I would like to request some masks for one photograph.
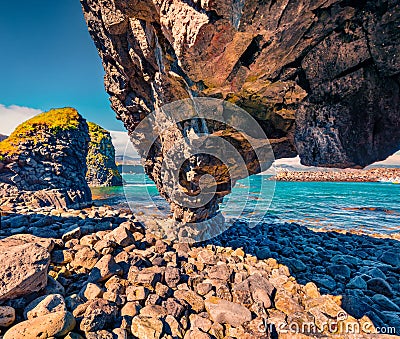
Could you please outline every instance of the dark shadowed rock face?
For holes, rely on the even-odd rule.
[[[22,124],[5,140],[0,143],[0,205],[9,205],[25,203],[33,207],[45,206],[66,207],[78,207],[86,204],[91,201],[91,193],[85,179],[86,169],[86,158],[89,140],[87,123],[74,108],[65,108],[57,109],[38,115]]]
[[[337,0],[296,1],[292,0],[273,1],[237,0],[205,1],[125,0],[81,0],[90,33],[96,44],[106,72],[105,85],[111,99],[112,106],[131,134],[139,122],[157,107],[177,100],[194,96],[206,96],[224,99],[240,106],[257,119],[269,138],[277,158],[300,155],[303,164],[333,167],[363,167],[375,161],[385,159],[400,147],[399,75],[400,67],[399,32],[400,6],[398,1],[388,0],[341,1]],[[155,146],[145,169],[162,193],[163,185],[158,169],[163,157],[163,142],[172,138],[164,138]],[[206,165],[202,158],[192,168],[219,167],[211,158]]]
[[[98,125],[90,122],[88,122],[90,140],[89,145],[87,159],[87,168],[86,179],[90,187],[122,186],[122,179],[115,162],[115,150],[110,133]]]

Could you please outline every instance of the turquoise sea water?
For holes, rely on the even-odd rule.
[[[222,206],[227,217],[238,217],[238,210],[244,210],[240,218],[259,221],[263,213],[276,216],[285,221],[298,223],[315,228],[336,229],[353,229],[376,233],[395,233],[400,232],[400,185],[385,183],[300,182],[278,182],[274,183],[268,180],[268,176],[257,175],[245,180],[239,181],[229,199],[229,203]],[[124,188],[118,187],[93,189],[94,198],[113,206],[126,206],[127,198],[134,213],[141,212],[155,214],[157,208],[168,214],[169,208],[165,201],[160,197],[154,184],[142,174],[126,174],[124,177],[126,184]],[[255,212],[253,209],[256,204],[259,204]]]

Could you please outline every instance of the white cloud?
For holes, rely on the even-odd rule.
[[[0,104],[0,122],[1,120],[0,129],[0,134],[10,135],[18,125],[36,115],[42,112],[40,109],[36,109],[25,107],[15,105],[7,106]]]
[[[111,136],[112,140],[116,153],[117,156],[126,154],[126,155],[131,157],[134,158],[139,158],[139,156],[135,149],[134,149],[127,132],[115,131],[110,131]]]

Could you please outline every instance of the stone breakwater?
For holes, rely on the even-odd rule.
[[[386,338],[386,335],[370,334],[378,331],[394,329],[400,330],[399,242],[392,239],[378,239],[362,235],[313,232],[307,228],[273,219],[252,229],[244,223],[236,223],[224,234],[204,244],[186,244],[159,239],[144,228],[129,211],[112,209],[104,206],[81,210],[29,210],[25,207],[14,208],[4,217],[0,234],[0,326],[6,339],[27,337],[102,338],[239,338],[302,338],[333,337],[332,331],[338,330],[336,338]],[[348,328],[360,328],[361,333],[353,334]],[[303,334],[296,334],[289,332],[297,328]]]
[[[375,168],[377,169],[361,170],[354,169],[331,171],[280,171],[273,178],[278,181],[285,181],[318,182],[324,181],[333,182],[374,182],[394,180],[400,180],[400,169],[394,168]]]

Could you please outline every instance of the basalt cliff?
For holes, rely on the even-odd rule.
[[[86,181],[87,181],[90,187],[97,187],[120,186],[122,185],[122,178],[115,162],[115,149],[113,145],[111,136],[109,132],[98,125],[88,121],[89,135],[90,139],[86,161],[87,165]]]
[[[89,31],[101,56],[106,73],[105,84],[113,108],[135,140],[135,128],[151,112],[166,104],[179,100],[196,97],[218,98],[235,104],[244,109],[254,117],[269,139],[276,158],[300,156],[303,165],[359,168],[386,158],[400,147],[400,101],[399,97],[400,65],[399,29],[400,11],[399,1],[387,0],[318,0],[312,1],[276,0],[184,0],[107,0],[101,1],[81,0]],[[203,128],[196,119],[189,119],[167,131],[163,131],[149,152],[141,151],[141,142],[137,143],[141,155],[146,159],[145,170],[156,183],[161,194],[171,203],[176,219],[187,221],[207,219],[217,211],[219,202],[238,177],[228,178],[224,175],[227,169],[214,158],[201,154],[191,155],[186,166],[170,169],[180,171],[180,186],[190,195],[196,195],[201,189],[199,182],[202,175],[209,174],[216,178],[217,186],[215,197],[202,207],[190,208],[175,201],[167,194],[169,182],[160,169],[172,144],[181,137],[190,138],[205,132],[218,133],[234,145],[245,161],[249,175],[263,170],[245,139],[224,125],[207,121]],[[163,116],[154,120],[162,125]]]
[[[86,157],[89,140],[88,127],[86,122],[74,108],[55,109],[38,115],[18,126],[14,132],[6,139],[0,143],[0,206],[26,205],[32,208],[51,206],[58,208],[65,207],[82,207],[91,201],[91,193],[85,179],[86,169]]]

